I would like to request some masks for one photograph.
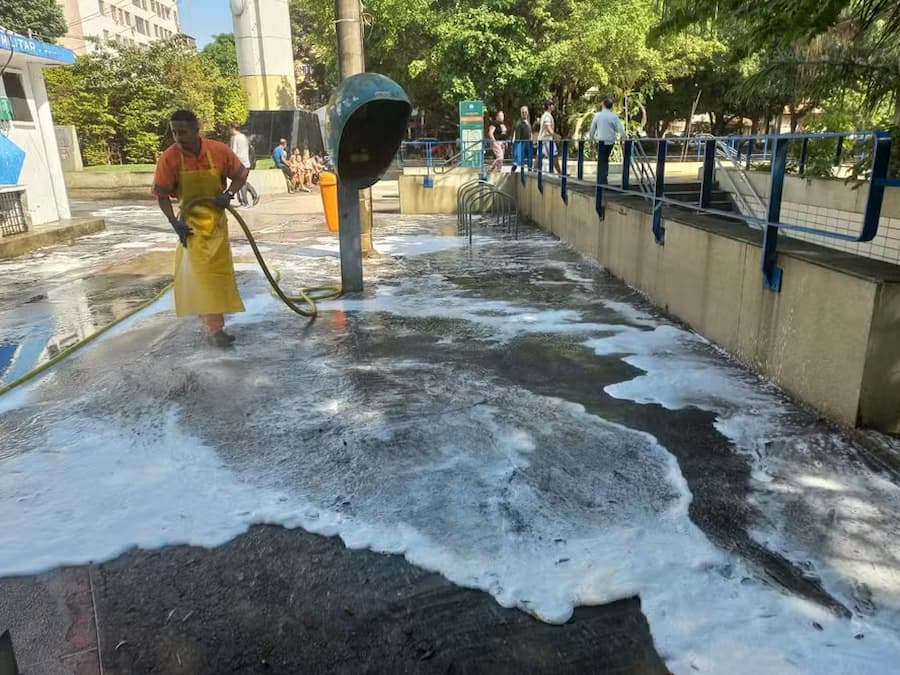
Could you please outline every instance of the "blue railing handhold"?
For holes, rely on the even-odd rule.
[[[699,205],[701,209],[708,208],[711,203],[711,199],[714,176],[716,148],[717,142],[714,140],[706,140],[704,143],[703,164],[702,179]],[[698,152],[700,147],[698,143]]]
[[[787,166],[787,142],[776,138],[774,142],[767,219],[767,223],[764,229],[764,234],[762,252],[762,269],[764,286],[776,292],[781,292],[782,269],[776,265],[778,236],[782,199],[784,178]]]
[[[622,182],[621,180],[622,189],[626,191],[630,189],[630,173],[633,154],[633,150],[634,140],[628,139],[623,142]]]
[[[542,167],[543,155],[543,143],[539,141],[537,145],[537,183],[539,192],[543,194],[543,171]]]
[[[605,218],[605,209],[603,201],[603,192],[604,186],[600,183],[601,167],[601,163],[599,147],[599,143],[598,142],[597,163],[595,178],[595,211],[601,219]]]
[[[662,223],[662,212],[664,191],[665,173],[665,166],[667,155],[667,150],[668,144],[666,140],[661,140],[657,146],[657,160],[653,210],[652,225],[652,229],[656,242],[661,245],[665,242],[665,229]]]
[[[783,272],[777,265],[777,248],[780,230],[793,231],[849,242],[868,242],[877,235],[885,188],[900,187],[900,178],[887,178],[892,142],[891,136],[882,130],[762,136],[676,138],[660,139],[625,139],[622,145],[623,158],[621,187],[599,184],[599,157],[595,186],[595,208],[599,217],[604,217],[604,190],[642,197],[652,202],[652,232],[657,243],[664,244],[663,206],[672,205],[743,221],[764,231],[761,263],[764,285],[775,292],[781,289]],[[835,161],[841,161],[846,138],[855,141],[873,139],[874,145],[869,175],[869,192],[864,210],[862,226],[858,234],[847,234],[781,222],[781,205],[788,162],[788,148],[792,142],[801,142],[797,170],[801,176],[806,174],[809,161],[809,142],[815,139],[835,139]],[[717,150],[738,166],[756,160],[771,158],[769,202],[764,217],[711,208]],[[702,182],[698,202],[690,203],[665,196],[665,169],[667,162],[686,159],[691,143],[697,147],[697,156],[702,158]],[[527,169],[536,173],[538,191],[544,193],[543,168],[544,154],[547,150],[548,172],[553,173],[554,143],[537,142],[537,167]],[[568,160],[569,140],[559,141],[564,167],[560,173],[561,197],[568,204]],[[434,149],[440,142],[432,141],[417,143],[425,148],[426,181],[430,180],[431,167],[434,163]],[[652,162],[636,143],[658,143],[655,170]],[[578,140],[578,179],[583,182],[584,140]],[[638,172],[641,189],[632,189],[632,181]],[[408,153],[401,148],[398,157],[401,163],[408,160]],[[676,145],[678,152],[668,156],[669,143]],[[525,166],[521,166],[520,181],[526,185]],[[858,160],[863,155],[856,144],[854,154]],[[484,152],[482,147],[481,167],[484,171]],[[522,157],[530,158],[529,147]],[[403,146],[415,146],[417,142],[408,142]]]
[[[577,155],[577,180],[583,180],[584,176],[584,155],[585,141],[579,139],[578,143],[577,148],[578,157]]]
[[[798,166],[798,174],[805,177],[806,175],[806,170],[808,155],[809,138],[804,138],[801,144],[801,148]]]
[[[526,169],[530,170],[531,154],[531,145],[530,141],[515,141],[515,144],[521,148],[521,153],[517,154],[521,161],[521,165],[519,166],[520,180],[522,185],[524,186],[526,182]],[[514,153],[517,148],[514,147]]]

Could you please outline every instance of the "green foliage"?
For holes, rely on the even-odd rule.
[[[0,26],[26,36],[31,30],[36,38],[51,42],[66,33],[67,25],[60,5],[54,0],[4,0],[0,5]]]
[[[108,163],[109,149],[109,141],[115,134],[116,120],[109,110],[109,94],[103,90],[89,87],[87,83],[101,76],[95,61],[80,57],[71,67],[46,69],[44,73],[48,90],[53,92],[53,110],[55,123],[59,125],[73,125],[77,127],[80,141],[85,145],[85,161],[92,163],[99,162]]]
[[[887,104],[894,110],[891,124],[900,125],[900,40],[896,37],[900,26],[900,4],[894,0],[775,0],[763,3],[752,0],[668,0],[665,4],[665,18],[662,27],[676,33],[688,26],[701,26],[712,32],[720,31],[732,37],[731,61],[744,59],[745,71],[729,88],[735,96],[746,101],[764,101],[772,106],[783,105],[812,109],[826,101],[848,94],[860,94],[857,112],[871,115],[875,110]]]
[[[216,64],[219,71],[222,75],[238,77],[238,67],[236,46],[234,36],[232,33],[214,35],[211,42],[202,49],[201,54]]]
[[[449,131],[455,125],[456,105],[461,98],[482,98],[490,111],[501,108],[511,114],[520,105],[538,106],[543,98],[554,97],[561,105],[560,128],[565,133],[570,115],[596,108],[596,101],[585,100],[585,94],[596,90],[602,95],[655,90],[672,78],[686,76],[696,63],[709,56],[718,44],[696,31],[686,30],[674,38],[652,42],[650,33],[659,23],[656,0],[621,0],[615,3],[572,0],[371,0],[365,4],[366,33],[365,50],[367,69],[384,73],[405,87],[415,105],[427,107],[435,131],[445,123]],[[336,83],[333,3],[305,0],[290,0],[296,57],[302,52],[322,66],[329,91]]]
[[[222,72],[222,67],[228,68],[227,59],[220,60],[221,53],[214,50],[200,55],[179,42],[156,42],[148,47],[132,47],[120,44],[114,49],[102,49],[90,55],[78,57],[73,67],[49,69],[46,73],[47,86],[56,123],[75,125],[84,144],[83,159],[88,164],[115,162],[154,162],[160,151],[169,144],[167,119],[174,109],[187,108],[195,111],[207,132],[224,134],[225,126],[231,121],[243,122],[247,115],[246,99],[236,75]]]

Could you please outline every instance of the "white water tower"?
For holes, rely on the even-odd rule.
[[[296,86],[288,0],[231,0],[231,5],[240,79],[248,98],[250,111],[273,110],[292,110],[296,108]]]

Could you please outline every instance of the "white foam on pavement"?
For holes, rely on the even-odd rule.
[[[713,546],[689,518],[690,493],[674,457],[651,437],[587,413],[582,406],[512,388],[473,370],[454,370],[454,365],[393,358],[349,364],[345,360],[284,361],[283,350],[301,350],[304,338],[286,335],[225,356],[191,351],[174,359],[168,368],[132,359],[130,323],[107,336],[110,358],[95,361],[96,387],[71,385],[63,369],[0,409],[18,451],[0,459],[0,575],[26,573],[57,565],[107,559],[135,545],[153,548],[180,542],[214,547],[256,523],[276,523],[342,538],[349,546],[399,554],[462,585],[488,591],[504,606],[518,607],[550,622],[566,621],[576,605],[602,603],[639,594],[658,649],[674,673],[887,673],[900,661],[897,632],[878,611],[846,620],[754,579],[742,561]],[[777,393],[711,351],[706,341],[670,325],[660,325],[631,306],[604,303],[634,325],[586,323],[579,312],[471,297],[436,273],[380,285],[374,296],[322,303],[320,308],[464,321],[481,331],[480,338],[501,341],[526,333],[591,335],[587,343],[601,359],[619,355],[646,374],[605,388],[611,396],[675,409],[695,405],[718,415],[717,427],[744,452],[757,452],[759,440],[778,436]],[[890,516],[891,503],[865,504],[865,490],[875,488],[888,497],[897,486],[856,472],[849,482],[824,469],[796,473],[780,484],[774,464],[756,466],[775,485],[820,499],[811,509],[826,505],[828,496],[847,493],[839,514],[847,534],[866,518]],[[246,296],[247,312],[230,322],[250,329],[282,310],[268,292]],[[792,529],[763,531],[781,546],[803,549]],[[775,489],[759,504],[773,514],[787,503]],[[216,415],[204,421],[204,401],[216,401]],[[140,326],[163,325],[170,319],[148,317]],[[836,566],[832,586],[848,572]]]
[[[750,532],[754,539],[805,568],[810,575],[820,579],[824,587],[867,624],[898,634],[900,625],[900,487],[869,469],[845,437],[835,431],[813,433],[794,426],[790,418],[796,409],[778,390],[717,353],[703,338],[674,326],[658,324],[654,329],[625,332],[586,342],[598,355],[621,355],[624,361],[645,372],[641,376],[605,387],[607,394],[643,404],[658,404],[670,410],[696,407],[716,414],[715,426],[752,464],[749,502],[758,508],[761,518]]]

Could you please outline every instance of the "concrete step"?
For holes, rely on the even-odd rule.
[[[6,236],[0,239],[0,260],[14,257],[42,247],[61,243],[70,242],[79,237],[105,230],[106,226],[105,221],[100,218],[77,218],[69,220],[53,222],[30,227],[27,233]]]

